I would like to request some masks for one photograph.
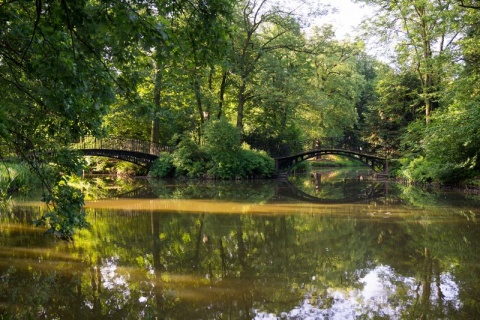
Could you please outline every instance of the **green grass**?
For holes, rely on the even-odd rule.
[[[364,164],[359,161],[344,157],[333,155],[325,155],[319,160],[311,160],[309,161],[312,168],[318,168],[339,167],[355,167],[364,166]]]
[[[7,195],[15,193],[23,193],[25,194],[29,192],[39,185],[40,183],[39,179],[32,173],[27,165],[23,163],[4,163],[0,165],[0,195]]]

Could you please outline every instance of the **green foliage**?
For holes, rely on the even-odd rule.
[[[40,181],[38,177],[32,172],[26,163],[5,163],[0,166],[0,186],[1,194],[10,194],[18,192],[23,193],[27,193],[36,187],[40,186]]]
[[[141,167],[136,164],[126,161],[118,161],[115,166],[116,174],[120,176],[136,176],[144,174],[145,169]]]
[[[222,119],[223,120],[211,120],[207,121],[204,127],[204,146],[200,147],[190,137],[184,137],[176,148],[171,157],[167,155],[162,156],[157,162],[152,169],[151,175],[155,177],[166,177],[172,174],[174,169],[176,176],[186,176],[190,178],[199,178],[203,177],[219,179],[227,179],[257,177],[268,177],[272,175],[274,171],[274,160],[264,152],[251,150],[246,146],[242,148],[239,129]]]
[[[275,163],[273,158],[269,157],[266,153],[261,151],[247,150],[242,149],[240,152],[240,176],[245,177],[253,177],[257,178],[262,177],[270,177],[274,173],[275,169]]]
[[[114,169],[113,166],[112,161],[105,157],[101,157],[89,156],[90,157],[85,157],[86,164],[84,168],[85,171],[92,173],[112,173]]]
[[[351,158],[333,155],[324,155],[326,156],[322,156],[322,160],[318,161],[314,160],[310,161],[309,160],[311,167],[315,168],[328,167],[347,167],[364,166],[364,165],[361,161],[351,159]]]
[[[290,155],[303,151],[303,142],[306,138],[304,133],[299,126],[293,124],[286,127],[281,131],[279,126],[270,128],[261,125],[250,132],[245,134],[244,140],[253,148],[259,150],[265,150],[270,156],[277,157]]]
[[[240,153],[241,141],[240,130],[228,123],[224,118],[220,120],[213,120],[207,121],[204,127],[204,136],[205,144],[204,148],[211,158],[211,166],[208,172],[210,176],[222,179],[227,179],[235,177],[237,175],[241,175],[240,168],[241,163],[240,158]]]
[[[358,113],[355,106],[360,100],[365,83],[365,77],[358,72],[356,56],[361,53],[361,43],[341,42],[335,39],[334,34],[330,27],[320,29],[315,27],[307,48],[313,52],[307,58],[310,64],[305,72],[307,76],[307,93],[298,114],[300,123],[310,139],[317,139],[330,136],[342,136],[346,130],[353,129],[358,120]]]
[[[200,149],[200,147],[189,137],[184,137],[179,144],[175,150],[172,155],[173,161],[172,161],[176,171],[176,176],[186,176],[192,178],[200,178],[206,173],[207,169],[207,165],[210,159],[207,153]]]
[[[295,173],[296,172],[309,172],[311,169],[311,165],[310,161],[303,161],[299,163],[291,170]]]
[[[402,169],[402,174],[408,181],[412,182],[431,183],[434,178],[432,169],[436,166],[432,163],[428,161],[422,156],[416,158],[409,162],[405,161],[403,171]]]
[[[68,240],[72,240],[75,230],[78,229],[86,228],[90,225],[86,220],[86,214],[83,208],[84,204],[84,196],[81,191],[68,185],[66,179],[55,186],[51,193],[45,195],[43,200],[49,208],[49,212],[42,216],[36,223],[38,225],[46,225],[48,228],[48,233],[52,233],[56,236]]]
[[[461,42],[461,48],[466,60],[466,66],[462,72],[444,88],[444,95],[439,102],[445,107],[437,109],[433,112],[428,126],[422,126],[418,121],[409,125],[408,130],[402,138],[405,159],[403,173],[407,179],[418,181],[429,180],[444,183],[459,183],[467,179],[480,175],[480,165],[479,161],[480,153],[480,110],[479,106],[480,98],[478,80],[480,62],[475,57],[479,42],[478,19],[480,15],[478,12],[469,12],[465,21],[469,23],[470,27],[466,37]]]
[[[232,125],[224,118],[218,120],[211,120],[206,122],[204,126],[204,139],[205,143],[204,146],[207,151],[214,157],[220,158],[226,154],[224,153],[231,153],[236,154],[239,152],[241,145],[241,137],[240,130]]]
[[[404,159],[401,171],[401,175],[410,182],[417,182],[424,183],[439,182],[443,184],[456,184],[467,179],[475,176],[471,170],[466,170],[462,166],[449,162],[442,162],[432,157],[428,158],[421,156],[419,156],[410,161]]]
[[[399,74],[391,70],[387,70],[380,75],[375,88],[377,99],[368,106],[364,113],[365,120],[365,124],[362,129],[365,139],[371,144],[375,146],[376,151],[381,151],[390,155],[398,156],[400,152],[402,141],[402,136],[407,130],[408,125],[419,117],[420,102],[419,98],[420,82],[412,71]],[[414,144],[419,142],[410,140]]]
[[[150,177],[157,178],[169,178],[174,177],[175,173],[175,168],[173,162],[173,157],[171,154],[167,153],[161,153],[158,158],[154,163],[151,168],[148,174]]]

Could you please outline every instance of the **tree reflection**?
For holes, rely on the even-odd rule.
[[[476,209],[460,210],[470,215],[458,215],[459,210],[411,209],[388,202],[388,216],[386,206],[380,202],[338,206],[315,204],[295,206],[282,202],[280,206],[262,203],[263,213],[250,212],[248,204],[242,207],[244,211],[220,212],[183,198],[181,213],[167,208],[129,209],[88,209],[92,229],[81,231],[73,244],[41,236],[41,230],[30,228],[26,222],[35,218],[36,213],[19,213],[18,217],[0,226],[0,318],[121,319],[155,318],[250,319],[280,318],[299,319],[308,317],[354,319],[360,318],[442,318],[455,319],[476,318],[480,313],[478,298],[480,291],[480,250],[476,244],[480,231],[473,217],[478,213]],[[227,209],[233,202],[224,202],[221,207]],[[142,203],[153,203],[149,200],[137,200]],[[190,211],[184,211],[190,202]]]

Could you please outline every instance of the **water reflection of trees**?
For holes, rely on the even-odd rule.
[[[72,244],[52,240],[29,228],[11,228],[0,237],[2,247],[0,271],[0,316],[6,318],[79,318],[86,319],[109,318],[228,318],[251,319],[258,315],[281,314],[300,317],[305,312],[322,316],[345,313],[347,317],[360,316],[463,319],[478,315],[480,308],[476,300],[480,291],[479,250],[475,244],[480,235],[475,223],[457,219],[442,223],[446,216],[439,216],[427,222],[419,216],[407,217],[372,218],[361,214],[344,216],[299,214],[293,215],[210,214],[206,212],[185,214],[174,213],[96,209],[89,212],[93,229],[81,233]],[[423,211],[423,215],[435,216],[434,212]]]

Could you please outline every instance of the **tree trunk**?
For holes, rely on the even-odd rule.
[[[205,118],[205,116],[203,111],[201,95],[201,91],[200,84],[198,79],[198,75],[195,74],[194,77],[193,83],[195,95],[195,99],[196,99],[198,113],[200,118],[200,121],[203,125]]]
[[[222,74],[222,79],[220,87],[219,98],[219,106],[217,115],[217,119],[220,119],[222,115],[223,111],[224,98],[226,87],[227,73],[225,70]]]
[[[245,100],[246,82],[244,78],[243,77],[239,90],[238,97],[237,118],[237,125],[236,123],[237,129],[238,127],[241,132],[243,132],[243,120],[244,110]]]
[[[157,63],[155,65],[155,74],[154,97],[154,104],[152,112],[152,119],[150,136],[150,140],[152,143],[152,149],[154,145],[159,143],[159,134],[160,120],[158,114],[160,110],[161,92],[162,75]]]

